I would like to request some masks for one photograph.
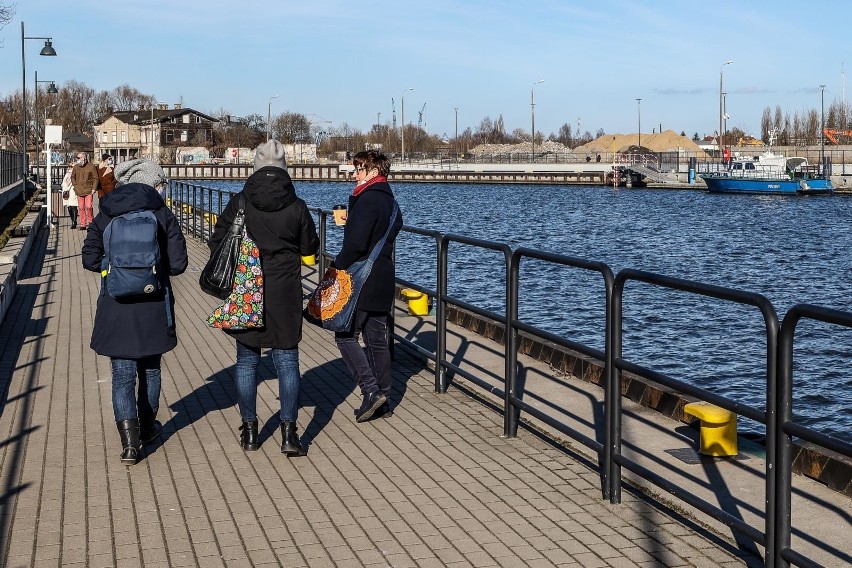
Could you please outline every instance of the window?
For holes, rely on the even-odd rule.
[[[126,143],[127,141],[127,132],[124,130],[122,130],[121,133],[121,141],[122,143]]]
[[[181,133],[181,142],[187,142],[188,138],[188,134],[187,130],[182,130]]]
[[[166,137],[166,142],[169,143],[174,141],[174,133],[172,130],[168,130],[164,132]]]
[[[114,131],[112,133],[112,142],[114,145],[117,141],[117,133],[118,132]]]
[[[102,134],[102,141],[103,143],[107,143],[108,139],[108,132],[104,131]]]
[[[190,115],[188,114],[184,114],[182,118],[183,118],[183,123],[188,124],[190,123]]]
[[[201,117],[197,117],[199,116],[195,117],[196,119],[196,123],[198,124],[202,123],[202,121]]]

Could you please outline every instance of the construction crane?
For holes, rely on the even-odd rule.
[[[838,136],[852,137],[852,130],[842,130],[826,128],[822,130],[824,134],[834,145],[839,145],[841,144],[838,139]]]
[[[424,101],[424,105],[421,108],[419,112],[418,124],[418,128],[420,128],[424,123],[424,117],[426,104]],[[423,129],[426,130],[426,126],[423,126]]]

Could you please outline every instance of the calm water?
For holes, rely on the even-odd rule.
[[[796,303],[810,303],[852,312],[852,198],[715,195],[697,191],[630,190],[588,186],[560,186],[408,184],[393,184],[407,225],[549,251],[607,263],[615,273],[627,267],[763,294],[772,302],[780,318]],[[756,309],[631,282],[624,289],[624,358],[760,408],[765,381],[765,336],[763,318]],[[852,374],[847,367],[852,359],[852,330],[803,320],[797,328],[794,358],[794,413],[799,421],[847,441],[852,441]],[[579,270],[531,260],[522,261],[520,317],[528,323],[602,350],[604,345],[604,290],[601,278]],[[449,295],[501,314],[504,299],[502,255],[453,243],[450,248]],[[435,288],[435,246],[427,238],[402,233],[398,241],[399,276]],[[298,183],[298,192],[311,206],[329,209],[336,203],[345,203],[351,189],[346,183]],[[329,230],[329,251],[337,251],[342,231],[332,225]],[[241,182],[199,182],[209,187],[240,190]],[[761,426],[744,421],[745,430],[760,431]]]

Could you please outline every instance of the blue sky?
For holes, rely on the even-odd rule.
[[[59,57],[39,57],[42,42],[26,40],[27,84],[32,89],[33,73],[60,84],[73,78],[99,90],[126,83],[169,104],[179,102],[207,113],[266,114],[271,95],[273,114],[291,110],[339,125],[344,122],[363,130],[391,119],[391,97],[396,101],[397,121],[401,122],[401,95],[405,89],[405,120],[415,124],[425,103],[424,121],[429,133],[454,135],[456,106],[459,131],[478,125],[483,117],[503,116],[506,129],[530,129],[530,91],[535,82],[535,128],[546,135],[568,122],[575,129],[621,133],[636,132],[640,113],[643,133],[659,128],[711,135],[718,127],[720,66],[729,59],[735,62],[723,68],[729,125],[759,135],[761,110],[778,105],[790,113],[820,107],[820,84],[826,84],[825,103],[841,99],[842,69],[851,67],[849,41],[841,27],[852,20],[849,1],[773,2],[722,2],[611,0],[584,2],[541,0],[526,2],[496,0],[363,1],[317,0],[193,0],[114,3],[85,0],[16,0],[16,18],[0,32],[0,97],[21,88],[21,19],[27,36],[51,36]]]

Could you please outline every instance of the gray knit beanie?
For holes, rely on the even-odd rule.
[[[144,159],[136,159],[123,162],[115,166],[114,173],[117,181],[117,185],[122,185],[132,183],[142,183],[154,187],[166,181],[165,173],[160,165],[150,160]]]
[[[285,152],[283,144],[279,140],[272,139],[258,146],[255,153],[254,168],[255,172],[264,167],[269,166],[277,167],[286,170],[287,167],[285,157]]]

